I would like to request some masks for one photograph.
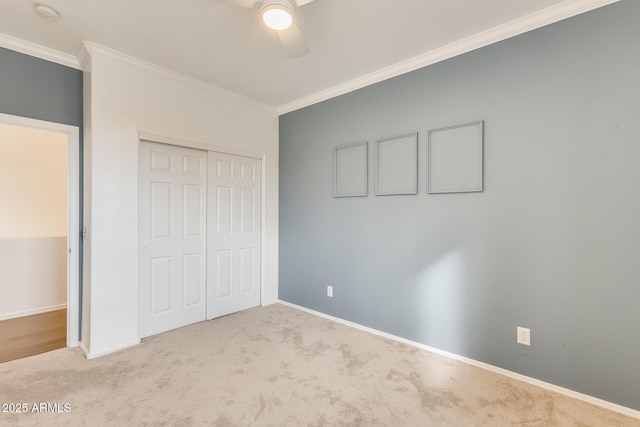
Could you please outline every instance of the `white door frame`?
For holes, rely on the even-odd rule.
[[[0,123],[63,133],[67,134],[68,142],[68,188],[67,261],[67,347],[77,347],[79,342],[80,303],[79,298],[80,291],[79,286],[80,225],[79,208],[80,193],[79,127],[40,120],[0,113]]]
[[[255,158],[260,160],[262,173],[261,180],[261,193],[262,193],[260,210],[261,214],[260,249],[260,303],[262,307],[266,304],[265,279],[265,258],[266,252],[265,248],[266,212],[266,187],[266,174],[265,155],[254,152],[236,149],[229,147],[208,144],[200,142],[190,141],[141,131],[138,135],[139,144],[143,141],[162,143],[189,148],[193,148],[202,150]]]

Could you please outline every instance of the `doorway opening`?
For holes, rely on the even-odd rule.
[[[80,255],[79,128],[71,126],[4,114],[0,114],[0,216],[0,330],[3,352],[0,356],[0,362],[35,354],[66,346],[78,346],[79,333],[79,275]]]

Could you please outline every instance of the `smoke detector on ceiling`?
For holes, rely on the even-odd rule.
[[[34,4],[34,10],[38,15],[47,20],[51,22],[55,22],[60,18],[60,14],[54,9],[49,6],[42,4]]]

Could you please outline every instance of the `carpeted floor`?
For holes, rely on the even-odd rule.
[[[282,305],[275,305],[246,311],[212,321],[200,323],[145,339],[139,346],[97,359],[86,360],[78,349],[62,349],[36,356],[0,364],[0,404],[26,404],[27,413],[0,412],[0,425],[86,425],[141,426],[145,425],[190,426],[555,426],[640,426],[640,421],[472,366],[358,330]]]

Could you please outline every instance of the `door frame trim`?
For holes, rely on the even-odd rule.
[[[68,250],[67,257],[67,347],[75,347],[79,345],[80,311],[80,219],[80,149],[80,127],[36,119],[0,113],[0,123],[68,134],[68,199],[67,246]]]
[[[249,151],[235,149],[235,148],[220,146],[193,141],[186,140],[154,134],[143,132],[139,132],[139,141],[145,140],[145,141],[161,143],[178,146],[222,153],[254,158],[263,160],[265,155]]]

